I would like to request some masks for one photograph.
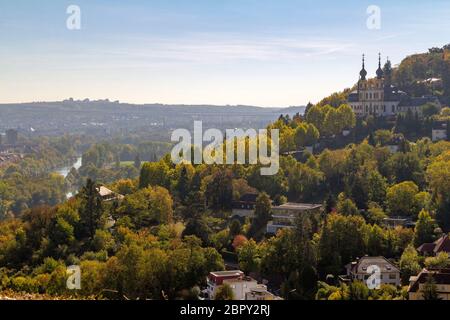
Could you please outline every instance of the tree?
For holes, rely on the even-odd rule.
[[[367,252],[371,256],[386,256],[388,245],[388,241],[386,233],[381,227],[376,224],[372,226],[368,226]]]
[[[392,140],[394,136],[391,130],[377,130],[374,135],[375,147],[376,145],[385,146]]]
[[[204,192],[200,191],[193,191],[188,194],[186,201],[185,199],[185,206],[182,213],[185,220],[201,218],[204,214],[206,210],[206,201],[205,197]]]
[[[422,293],[424,300],[441,300],[438,294],[437,289],[436,282],[432,274],[430,272],[427,277],[427,279],[423,287],[422,292]]]
[[[318,198],[322,191],[323,186],[322,182],[324,177],[323,173],[319,170],[311,167],[306,164],[298,162],[293,159],[292,163],[282,162],[282,166],[286,172],[289,189],[288,195],[291,199],[295,199],[297,201],[303,201],[308,202]]]
[[[368,300],[369,296],[369,290],[365,283],[361,281],[354,281],[349,285],[348,289],[349,293],[349,300]]]
[[[231,223],[230,222],[229,233],[231,237],[234,237],[238,235],[241,234],[242,230],[242,227],[240,221],[237,219],[233,219]]]
[[[360,216],[345,216],[337,214],[332,214],[327,217],[321,231],[318,245],[319,253],[319,271],[322,276],[329,274],[339,275],[342,269],[342,266],[359,257],[363,256],[366,252],[365,234],[366,225],[364,219]]]
[[[78,196],[81,198],[80,215],[80,230],[79,230],[81,237],[87,237],[91,240],[93,239],[95,234],[96,230],[100,228],[101,224],[101,220],[103,213],[103,208],[102,199],[99,193],[99,186],[95,182],[88,178],[85,188],[84,186]]]
[[[394,216],[413,216],[417,213],[416,208],[415,196],[418,194],[419,190],[417,186],[414,182],[408,181],[393,186],[387,189],[387,206],[390,214]]]
[[[440,156],[434,161],[430,164],[427,170],[427,178],[428,182],[433,194],[433,198],[436,200],[438,207],[437,218],[440,225],[445,231],[450,231],[450,160],[449,151]]]
[[[232,245],[236,252],[237,251],[248,242],[248,239],[243,235],[238,235],[234,237],[232,244]]]
[[[118,212],[123,215],[127,215],[131,217],[137,228],[148,227],[154,225],[171,223],[173,218],[173,200],[168,190],[162,187],[156,186],[158,187],[149,187],[138,191],[130,195],[127,195],[118,209]]]
[[[400,259],[399,263],[401,274],[403,284],[407,284],[410,277],[418,274],[421,269],[419,262],[419,257],[417,252],[415,248],[410,244],[404,251]]]
[[[252,239],[243,244],[238,250],[238,256],[239,266],[242,271],[247,274],[254,272],[258,272],[260,269],[261,258],[260,249],[257,243]]]
[[[343,126],[342,127],[342,123],[340,123],[340,118],[339,114],[335,108],[331,108],[326,115],[323,127],[324,133],[329,136],[335,135],[339,134],[342,130]]]
[[[224,301],[234,300],[235,296],[234,297],[234,293],[230,285],[228,284],[224,284],[218,287],[214,297],[215,300],[226,300]]]
[[[337,110],[339,122],[337,124],[341,132],[344,129],[351,129],[355,127],[356,123],[356,118],[355,114],[350,106],[346,104],[342,104]]]
[[[210,235],[212,232],[210,228],[206,222],[204,218],[196,219],[195,218],[189,220],[183,232],[182,236],[184,237],[188,236],[193,235],[201,239],[204,245],[208,245],[210,241],[209,242]]]
[[[408,153],[399,152],[390,157],[385,166],[388,170],[392,181],[399,183],[406,181],[411,181],[415,183],[420,186],[424,183],[424,172],[418,156],[416,153],[406,152]]]
[[[450,267],[450,265],[449,254],[445,252],[441,252],[435,257],[429,257],[425,259],[425,266],[428,268],[446,268]]]
[[[317,105],[312,107],[311,107],[306,114],[306,120],[309,124],[310,123],[316,127],[322,134],[323,130],[323,127],[325,120],[326,115],[328,111],[328,110],[332,108],[331,106],[326,106],[322,107],[322,106]]]
[[[367,185],[368,197],[368,201],[377,203],[381,205],[384,204],[386,198],[387,182],[385,178],[376,170],[371,170],[368,176]]]
[[[154,186],[158,185],[160,186],[167,187],[167,180],[168,176],[169,168],[165,162],[162,160],[158,162],[148,162],[143,165],[140,173],[139,184],[139,188],[143,189],[149,186]]]
[[[254,217],[252,222],[248,233],[250,237],[260,239],[265,231],[265,227],[266,227],[271,218],[271,208],[272,206],[270,197],[267,193],[263,192],[257,197],[255,207],[254,213],[255,217]]]
[[[381,225],[383,221],[387,216],[380,205],[378,203],[370,202],[368,208],[367,212],[366,219],[369,223]]]
[[[176,189],[177,189],[178,195],[183,202],[186,198],[188,194],[190,182],[190,173],[189,175],[187,166],[183,165],[180,173],[179,176]]]
[[[414,245],[417,247],[425,243],[430,243],[434,241],[434,235],[435,223],[428,212],[423,209],[419,214],[418,220],[415,227],[414,241]]]
[[[316,127],[312,124],[304,123],[300,123],[295,132],[295,141],[297,148],[298,149],[299,149],[306,146],[311,146],[315,144],[319,138],[320,134]]]
[[[212,175],[211,180],[207,185],[206,189],[206,193],[208,201],[208,206],[213,209],[220,210],[230,210],[231,208],[233,198],[232,175],[231,171],[226,169],[219,169]]]
[[[344,194],[339,194],[339,199],[337,205],[337,212],[340,214],[347,216],[355,215],[359,215],[359,211],[357,207],[354,202],[350,199],[346,198]]]

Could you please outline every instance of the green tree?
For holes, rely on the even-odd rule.
[[[372,170],[368,175],[367,186],[368,190],[368,201],[377,203],[381,205],[384,204],[386,198],[387,182],[385,178],[376,170]]]
[[[238,235],[242,233],[242,227],[240,221],[236,219],[233,219],[231,223],[230,222],[229,233],[230,237],[234,238],[237,234]]]
[[[422,293],[424,300],[441,300],[438,294],[437,289],[436,282],[432,274],[429,274],[425,283],[422,289]]]
[[[430,243],[434,241],[434,230],[436,226],[434,221],[428,212],[423,209],[419,214],[418,220],[415,227],[414,241],[414,245],[417,247],[425,243]]]
[[[450,267],[450,265],[449,254],[445,252],[441,252],[435,257],[429,257],[425,259],[425,266],[428,268],[441,268],[441,269]]]
[[[183,165],[181,169],[177,183],[176,188],[178,195],[182,201],[183,203],[186,198],[188,194],[189,190],[190,180],[190,174],[189,174],[187,166]]]
[[[415,196],[418,194],[419,190],[416,184],[410,181],[406,181],[388,188],[387,193],[387,206],[390,214],[394,216],[413,216],[417,213],[416,208]]]
[[[437,219],[440,225],[446,232],[450,230],[450,158],[448,150],[447,152],[440,156],[431,163],[427,170],[427,179],[433,194],[433,197],[436,201],[438,206]]]
[[[339,275],[342,269],[342,266],[365,254],[367,250],[366,247],[366,225],[364,219],[360,216],[344,216],[337,214],[332,214],[327,217],[320,234],[318,246],[319,250],[319,271],[322,276],[329,274]]]
[[[228,284],[223,284],[217,288],[214,298],[216,300],[223,300],[227,301],[234,300],[235,296],[234,297],[234,293],[230,285]]]
[[[207,184],[206,191],[208,206],[213,209],[220,210],[230,210],[231,208],[233,196],[232,175],[231,171],[225,169],[221,169],[213,173],[211,181]]]
[[[401,274],[403,284],[407,284],[409,282],[409,278],[416,275],[420,272],[421,268],[419,262],[419,257],[417,252],[413,245],[409,245],[404,251],[400,259],[399,263]]]
[[[139,181],[139,188],[143,189],[149,186],[160,186],[167,187],[168,180],[168,173],[170,168],[167,165],[162,159],[161,161],[157,162],[148,162],[143,165],[141,169]]]
[[[355,114],[350,106],[346,104],[342,104],[337,110],[339,120],[337,124],[341,132],[344,129],[351,129],[355,127],[356,123],[356,118]]]
[[[211,233],[212,233],[211,229],[206,222],[205,218],[195,219],[195,218],[189,220],[183,232],[182,236],[184,237],[193,235],[201,239],[204,245],[208,245],[210,241],[209,241]]]
[[[306,114],[306,118],[307,122],[312,124],[322,133],[326,115],[331,106],[322,107],[318,105],[311,107]]]
[[[257,197],[255,206],[254,215],[250,228],[248,233],[250,238],[251,237],[256,239],[260,239],[265,232],[266,227],[271,218],[271,208],[272,206],[270,197],[267,193],[263,192]]]
[[[304,123],[300,123],[295,132],[295,142],[298,149],[299,149],[306,146],[311,146],[315,144],[319,138],[320,134],[316,127],[312,124]]]
[[[103,206],[102,199],[99,193],[99,186],[95,182],[88,178],[85,188],[84,186],[79,194],[79,198],[81,198],[80,215],[80,233],[81,237],[87,237],[91,240],[93,239],[96,231],[98,229],[101,227],[101,221],[103,213]]]
[[[349,300],[368,300],[369,296],[369,290],[365,283],[361,281],[354,281],[349,285],[348,289],[349,295]]]
[[[258,244],[252,239],[251,239],[238,249],[238,256],[239,266],[242,271],[247,274],[254,272],[258,272],[260,269],[261,258],[260,254],[260,250]]]
[[[357,207],[354,202],[350,199],[346,198],[344,194],[340,194],[338,198],[337,208],[337,212],[340,214],[348,216],[355,215],[359,215],[359,211]]]

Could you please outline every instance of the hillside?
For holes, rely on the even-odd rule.
[[[431,48],[427,53],[423,53],[411,55],[404,58],[398,66],[391,67],[390,63],[386,63],[384,67],[385,73],[387,68],[391,68],[392,76],[392,84],[402,90],[414,97],[419,97],[427,95],[435,95],[439,97],[443,105],[450,105],[450,44],[440,48]],[[327,97],[321,100],[318,104],[322,106],[329,104],[334,107],[338,107],[347,101],[348,94],[353,90],[348,88],[342,91],[334,93]]]

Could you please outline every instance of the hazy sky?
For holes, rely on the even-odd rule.
[[[357,80],[362,53],[366,53],[368,74],[374,74],[377,67],[377,55],[380,50],[384,57],[389,56],[394,64],[399,63],[404,56],[450,43],[450,0],[418,1],[350,0],[346,1],[292,0],[88,0],[57,1],[0,0],[0,102],[18,102],[88,98],[95,99],[107,98],[131,103],[239,104],[274,106],[302,105],[354,84]],[[66,28],[66,9],[73,3],[81,8],[81,30],[71,31]],[[378,5],[381,9],[381,30],[371,30],[366,27],[368,5]]]

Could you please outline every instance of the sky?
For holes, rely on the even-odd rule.
[[[0,0],[0,103],[42,101],[58,101],[72,97],[76,99],[107,99],[133,103],[252,105],[267,107],[283,107],[304,105],[310,101],[314,103],[331,93],[350,87],[357,81],[363,52],[367,56],[366,67],[370,75],[376,73],[379,51],[385,61],[388,56],[393,64],[398,64],[406,56],[450,43],[450,0],[419,1],[349,0],[345,1],[303,0],[60,0]],[[69,5],[77,5],[81,11],[81,30],[68,30],[66,22],[70,15],[66,12]],[[367,28],[367,21],[371,16],[366,10],[371,4],[380,7],[380,29]]]

